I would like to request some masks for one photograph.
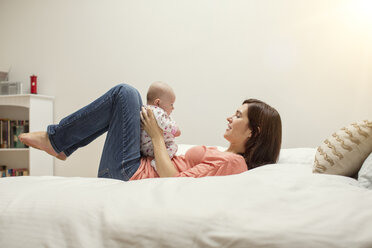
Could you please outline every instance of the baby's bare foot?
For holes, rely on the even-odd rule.
[[[24,133],[19,135],[18,137],[21,142],[25,144],[34,148],[42,150],[55,157],[62,160],[66,160],[66,155],[62,152],[58,154],[59,153],[56,153],[51,144],[49,140],[48,134],[46,132],[40,131],[42,132],[38,132]]]

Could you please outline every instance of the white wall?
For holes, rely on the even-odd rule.
[[[278,109],[282,116],[283,128],[283,147],[315,147],[335,130],[351,122],[372,117],[372,15],[372,1],[280,0],[193,0],[185,1],[163,0],[64,0],[0,0],[0,66],[12,65],[11,80],[21,80],[28,87],[30,74],[38,75],[38,92],[43,94],[55,96],[55,121],[88,103],[119,82],[127,82],[137,87],[143,96],[150,82],[160,79],[171,84],[177,93],[176,109],[174,115],[183,132],[177,142],[182,143],[226,145],[223,135],[227,123],[225,118],[233,112],[245,98],[253,97],[264,100]],[[66,162],[56,161],[56,176],[96,176],[104,136],[90,145],[74,153]]]

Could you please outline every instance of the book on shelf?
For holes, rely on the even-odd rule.
[[[3,165],[1,165],[0,168],[0,177],[4,177],[19,176],[28,176],[29,174],[29,170],[26,168],[8,169],[7,166]]]
[[[19,134],[26,132],[28,132],[29,128],[29,121],[27,120],[16,120],[4,119],[0,119],[0,148],[24,148],[28,147],[21,142],[20,142],[18,138]]]

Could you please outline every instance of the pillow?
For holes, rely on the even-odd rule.
[[[196,145],[184,144],[178,144],[178,149],[176,153],[176,155],[184,155],[188,149],[189,149],[194,146]]]
[[[315,155],[315,159],[313,167],[313,172],[318,173],[333,174],[347,176],[355,176],[361,167],[363,162],[372,151],[372,122],[366,120],[354,123],[346,127],[342,128],[327,139],[318,147]]]
[[[314,161],[314,157],[316,150],[316,148],[284,148],[280,150],[280,153],[279,158],[277,163],[280,164],[307,164],[311,167]]]
[[[367,188],[372,189],[372,153],[370,153],[370,154],[364,162],[358,174],[358,181],[360,186]]]

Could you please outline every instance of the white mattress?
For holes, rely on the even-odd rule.
[[[116,180],[91,178],[37,177],[0,178],[0,247],[161,247],[281,247],[285,248],[328,247],[372,247],[372,191],[358,187],[354,179],[339,176],[311,174],[311,164],[291,162],[290,156],[282,159],[285,163],[261,167],[238,175],[218,177],[149,179],[131,182],[124,182]],[[308,155],[314,151],[307,150]]]

